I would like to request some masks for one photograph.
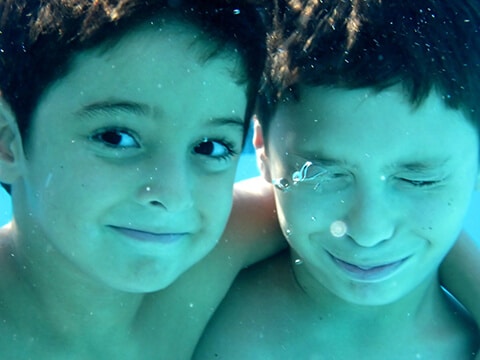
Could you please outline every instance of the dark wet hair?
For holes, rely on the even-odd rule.
[[[247,83],[247,108],[245,114],[245,129],[247,129],[253,110],[265,57],[265,32],[262,20],[254,5],[242,0],[94,0],[1,0],[0,5],[0,95],[8,103],[15,115],[22,136],[26,141],[31,116],[46,89],[54,82],[67,74],[73,54],[104,44],[117,41],[133,27],[165,13],[174,15],[176,19],[190,23],[200,28],[212,42],[217,44],[217,52],[221,52],[228,45],[239,54],[242,60],[244,79]],[[216,56],[214,51],[209,56]]]
[[[337,87],[346,89],[369,88],[379,91],[394,85],[402,85],[407,99],[413,107],[419,106],[432,91],[436,91],[449,108],[462,110],[476,127],[480,129],[480,111],[478,98],[480,94],[480,2],[475,0],[275,0],[272,26],[267,43],[268,53],[262,93],[259,99],[258,114],[265,131],[279,101],[300,96],[298,85]]]
[[[188,0],[68,0],[5,0],[0,2],[0,86],[1,96],[11,107],[16,116],[22,135],[28,130],[29,119],[40,97],[49,84],[65,75],[73,54],[96,46],[106,41],[120,38],[134,26],[164,12],[171,12],[201,28],[213,41],[218,41],[220,50],[225,44],[232,45],[242,55],[245,67],[246,77],[249,83],[249,100],[253,101],[263,65],[264,33],[261,20],[254,8],[245,1],[225,0],[210,0],[206,1]]]

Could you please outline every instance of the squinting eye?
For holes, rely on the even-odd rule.
[[[93,140],[100,142],[110,147],[128,148],[139,147],[139,145],[135,138],[126,131],[124,130],[108,129],[110,130],[104,130],[92,136]]]
[[[404,181],[408,183],[413,186],[418,187],[426,187],[435,185],[439,183],[439,181],[435,181],[431,180],[427,181],[423,180],[417,180],[401,179]]]
[[[215,158],[224,159],[233,156],[235,153],[230,146],[221,142],[212,140],[205,139],[200,143],[193,148],[195,153]]]

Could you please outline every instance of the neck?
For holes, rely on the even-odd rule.
[[[109,337],[113,334],[128,334],[133,327],[136,315],[142,303],[143,294],[135,294],[119,291],[94,280],[78,271],[74,270],[67,260],[53,248],[42,245],[41,240],[36,243],[23,241],[21,234],[16,233],[14,224],[12,224],[10,240],[10,248],[5,257],[12,277],[15,281],[14,290],[7,295],[13,304],[21,309],[24,318],[29,316],[51,332],[71,339],[78,338],[85,342],[87,336],[93,340]]]
[[[380,305],[360,305],[347,301],[333,293],[312,276],[306,264],[294,264],[298,256],[291,256],[292,272],[299,289],[304,295],[305,300],[311,310],[316,309],[324,319],[331,318],[337,326],[344,326],[353,331],[357,329],[362,332],[369,328],[380,334],[394,334],[399,327],[417,326],[419,320],[431,317],[436,311],[439,303],[443,303],[443,300],[438,301],[443,295],[436,274],[430,275],[417,287],[401,298],[388,304]]]

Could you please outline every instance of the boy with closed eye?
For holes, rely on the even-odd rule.
[[[209,325],[196,352],[197,359],[473,359],[479,347],[479,331],[470,315],[439,286],[439,266],[459,236],[472,193],[480,187],[480,124],[478,102],[480,71],[480,9],[476,1],[313,1],[276,1],[263,90],[260,97],[254,140],[263,177],[275,186],[276,209],[283,234],[290,246],[289,250],[241,273]],[[472,310],[478,317],[478,307],[471,298]],[[465,262],[473,259],[464,251]],[[470,279],[478,284],[478,276]]]

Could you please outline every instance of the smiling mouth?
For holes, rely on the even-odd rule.
[[[119,233],[132,239],[137,241],[154,243],[169,244],[175,243],[181,240],[188,233],[155,233],[133,229],[121,227],[113,226],[109,226],[113,229]]]
[[[355,280],[366,281],[377,281],[384,280],[394,274],[408,259],[408,257],[397,261],[381,265],[375,266],[364,266],[352,264],[339,259],[332,255],[333,254],[328,253],[336,265],[342,270]]]

